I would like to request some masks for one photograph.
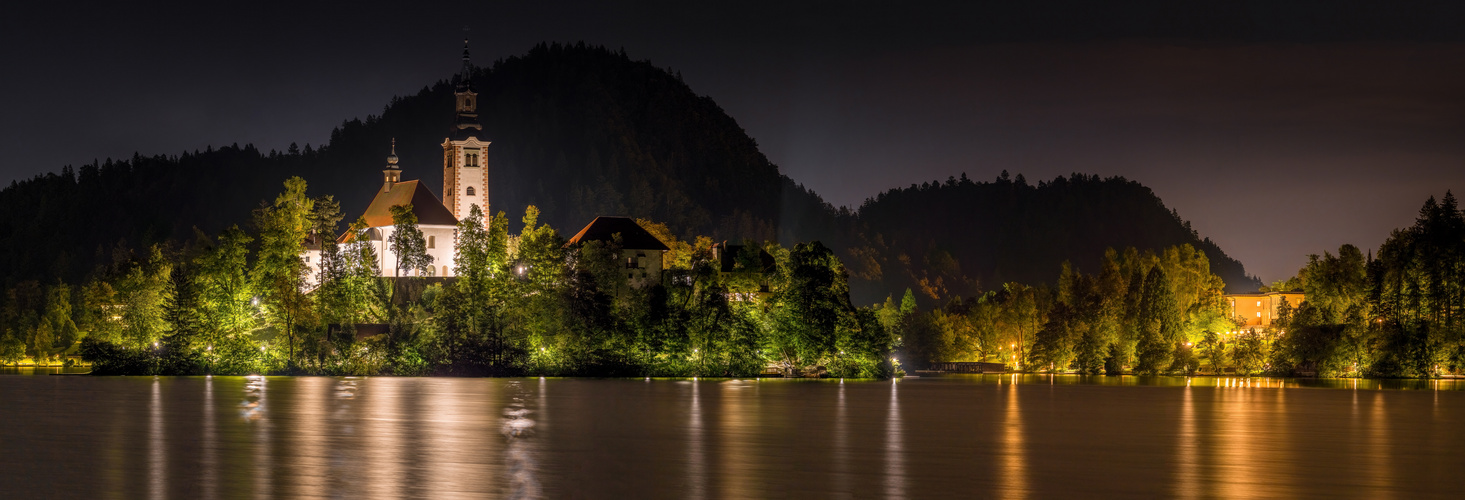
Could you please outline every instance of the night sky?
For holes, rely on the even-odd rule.
[[[988,181],[1005,169],[1035,181],[1073,172],[1119,175],[1142,182],[1266,282],[1286,278],[1314,254],[1348,243],[1374,249],[1393,229],[1408,225],[1426,197],[1465,187],[1465,2],[1156,2],[1093,2],[931,3],[915,8],[907,2],[746,2],[688,7],[692,2],[451,2],[369,6],[348,2],[308,6],[68,4],[7,5],[0,19],[0,54],[3,58],[0,181],[22,178],[99,158],[177,152],[236,142],[283,150],[290,142],[321,144],[341,120],[379,113],[393,95],[410,94],[455,72],[466,25],[477,64],[525,52],[539,41],[599,43],[680,73],[694,91],[710,96],[743,126],[775,164],[837,205],[855,205],[885,189],[957,175]]]

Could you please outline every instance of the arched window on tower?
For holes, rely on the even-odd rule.
[[[470,186],[468,187],[467,187],[465,191],[467,196],[473,196],[475,195],[475,191],[474,187]]]

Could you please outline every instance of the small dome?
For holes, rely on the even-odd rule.
[[[397,165],[399,161],[398,157],[395,153],[395,140],[393,137],[392,141],[391,152],[387,158],[388,168],[398,168]]]

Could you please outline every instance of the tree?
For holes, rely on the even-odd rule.
[[[787,284],[771,299],[774,330],[766,350],[774,354],[787,372],[794,373],[822,362],[835,352],[836,341],[842,330],[854,327],[853,306],[849,303],[847,277],[843,267],[831,251],[818,242],[797,244],[789,254],[785,269]]]
[[[287,366],[294,367],[297,341],[297,325],[311,314],[311,302],[303,289],[308,268],[302,259],[305,241],[318,221],[313,219],[315,201],[306,195],[306,182],[297,176],[284,181],[285,191],[278,196],[272,205],[255,210],[255,225],[259,232],[259,248],[255,265],[251,276],[260,306],[271,324],[284,330],[288,350]]]
[[[53,337],[53,347],[61,352],[67,350],[80,340],[80,331],[74,321],[72,310],[72,297],[71,287],[63,283],[58,283],[47,290],[45,313],[41,323],[50,327]]]
[[[1264,339],[1252,328],[1238,337],[1233,354],[1237,370],[1246,375],[1259,372],[1263,369],[1267,353]]]
[[[117,317],[120,322],[122,339],[127,346],[136,349],[147,347],[157,341],[166,328],[163,313],[173,264],[164,256],[160,247],[155,246],[150,249],[149,256],[145,261],[129,263],[116,281]]]
[[[1145,278],[1140,306],[1139,329],[1139,337],[1137,346],[1138,362],[1135,367],[1135,371],[1154,374],[1169,367],[1173,360],[1173,348],[1179,341],[1179,313],[1164,270],[1157,266],[1150,269]]]
[[[193,260],[193,270],[203,308],[204,330],[213,342],[219,336],[238,334],[250,330],[257,320],[256,309],[251,306],[252,292],[247,273],[248,245],[255,240],[234,224],[227,228],[213,241],[201,233],[197,236],[201,253]]]
[[[170,375],[191,375],[201,371],[202,357],[198,351],[203,347],[197,345],[204,328],[203,306],[201,296],[191,268],[185,264],[175,267],[170,279],[168,296],[163,315],[168,328],[161,341],[161,360],[160,373]]]
[[[418,225],[418,221],[411,204],[394,206],[390,208],[393,224],[393,232],[389,238],[389,247],[396,257],[396,276],[400,277],[403,269],[422,275],[427,268],[433,264],[433,257],[426,253],[426,240]]]

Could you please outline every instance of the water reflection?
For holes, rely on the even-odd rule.
[[[1200,446],[1194,407],[1192,388],[1188,386],[1183,389],[1181,409],[1179,418],[1180,428],[1177,438],[1177,447],[1175,459],[1177,466],[1175,497],[1184,499],[1199,498],[1200,486],[1200,457],[1199,452]]]
[[[890,397],[886,423],[886,442],[885,451],[887,467],[885,478],[886,482],[885,486],[887,498],[905,498],[905,485],[904,440],[899,400],[899,383],[893,380],[890,384]]]
[[[720,462],[718,469],[720,480],[717,485],[719,498],[757,498],[758,474],[758,463],[754,456],[753,442],[749,437],[757,435],[759,412],[755,409],[757,401],[757,387],[742,381],[734,380],[711,386],[720,393],[717,410],[720,434],[724,439],[718,444],[722,452],[716,456]],[[704,468],[696,475],[700,478],[706,477],[708,471]]]
[[[544,379],[11,377],[0,381],[0,479],[4,498],[953,498],[953,497],[1340,498],[1448,497],[1465,488],[1465,475],[1449,473],[1465,448],[1465,393],[1449,390],[1453,381],[1423,385],[1431,390],[1389,390],[1386,384],[1363,380],[1357,390],[1299,389],[1293,380],[1232,378],[1125,379],[1090,384],[1066,377],[1006,375],[979,378],[922,378],[898,382],[543,380]],[[1152,388],[1118,387],[1139,379]]]
[[[212,376],[207,376],[204,383],[204,396],[202,408],[202,457],[201,464],[202,470],[201,493],[202,499],[211,500],[218,497],[218,470],[219,466],[217,450],[219,445],[216,424],[214,418],[214,381]]]
[[[707,474],[706,458],[704,448],[704,435],[700,396],[700,385],[695,381],[689,382],[691,390],[691,400],[687,426],[688,432],[687,442],[688,452],[687,464],[689,475],[688,480],[690,488],[687,493],[689,498],[698,499],[706,498],[706,486],[705,478]]]
[[[1027,498],[1028,492],[1026,461],[1026,454],[1023,430],[1023,421],[1017,381],[1018,375],[1014,374],[1005,388],[1007,392],[1004,417],[1002,425],[1003,431],[1001,440],[1002,458],[1000,473],[1002,481],[1000,488],[1003,499]]]
[[[163,407],[161,383],[160,378],[154,377],[152,381],[152,390],[149,408],[149,425],[148,442],[149,448],[148,473],[149,481],[148,496],[152,499],[163,499],[167,497],[166,470],[167,464],[163,417]]]
[[[849,459],[852,454],[849,443],[848,429],[849,425],[846,404],[846,384],[842,378],[839,383],[834,418],[832,423],[833,431],[832,459],[835,490],[841,494],[848,494],[851,490],[849,465]]]
[[[536,465],[533,451],[525,440],[532,431],[535,423],[529,416],[532,412],[526,405],[526,393],[518,381],[508,383],[507,390],[511,396],[511,401],[508,407],[503,411],[504,419],[501,432],[508,442],[506,451],[510,490],[507,498],[518,499],[532,499],[541,497],[540,486],[536,476]],[[541,378],[541,389],[544,382]]]

